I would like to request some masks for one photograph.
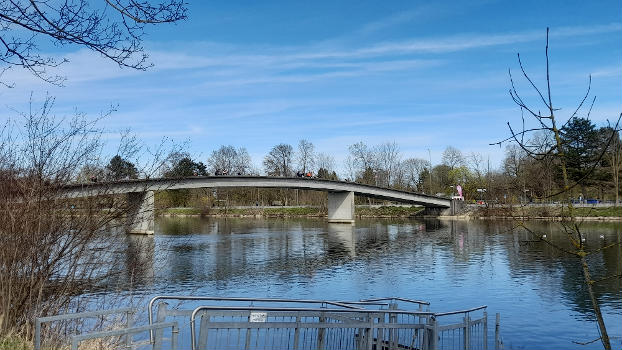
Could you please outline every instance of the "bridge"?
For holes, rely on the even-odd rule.
[[[154,205],[154,191],[200,188],[270,188],[295,189],[325,191],[328,195],[328,221],[332,223],[354,223],[354,195],[425,206],[428,209],[438,213],[445,212],[452,215],[456,214],[459,203],[449,199],[416,193],[350,182],[304,178],[247,176],[221,176],[209,177],[165,178],[130,180],[110,182],[86,183],[66,186],[63,191],[63,198],[77,198],[104,195],[127,194],[130,207],[130,212],[128,216],[128,232],[133,233],[153,233]]]

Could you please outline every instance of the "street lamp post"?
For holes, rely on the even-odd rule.
[[[480,193],[480,202],[484,202],[483,201],[482,197],[484,192],[486,192],[486,189],[482,189],[478,188],[477,191],[478,192]]]

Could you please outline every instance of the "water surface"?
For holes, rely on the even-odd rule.
[[[126,236],[127,249],[119,264],[138,290],[148,295],[169,294],[256,297],[275,297],[346,300],[388,296],[396,296],[431,301],[431,311],[439,312],[488,305],[489,314],[501,313],[502,333],[506,348],[533,348],[597,349],[603,346],[598,342],[583,347],[572,341],[584,342],[599,337],[578,260],[542,243],[528,243],[533,238],[524,231],[511,230],[511,221],[357,220],[356,225],[328,224],[322,219],[219,219],[179,218],[158,218],[155,236]],[[618,277],[595,286],[614,346],[622,346],[622,285]],[[621,240],[622,228],[617,223],[592,223],[583,225],[588,248],[595,249]],[[619,245],[589,257],[594,279],[622,272],[622,249]],[[535,229],[560,246],[568,246],[567,239],[557,223],[533,223]]]

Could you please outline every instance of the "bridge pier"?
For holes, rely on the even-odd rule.
[[[147,191],[145,192],[127,192],[128,210],[126,221],[126,230],[128,233],[143,234],[154,234],[154,191]]]
[[[465,207],[465,201],[461,200],[452,199],[449,208],[443,207],[426,207],[424,211],[424,215],[435,216],[455,216],[461,214]]]
[[[354,211],[355,207],[354,202],[354,192],[347,192],[328,192],[328,201],[327,205],[328,213],[328,223],[347,223],[354,224]]]
[[[460,200],[452,199],[451,203],[450,210],[451,215],[459,215],[464,210],[465,206],[465,204],[464,200]]]

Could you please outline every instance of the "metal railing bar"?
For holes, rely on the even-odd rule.
[[[358,313],[369,314],[377,314],[376,318],[383,314],[400,314],[418,316],[435,316],[435,312],[399,310],[378,310],[360,309],[356,310],[338,309],[314,308],[290,307],[272,307],[252,306],[248,307],[238,306],[212,306],[200,306],[194,309],[193,313],[203,310],[239,311],[285,311],[283,312],[292,311],[306,311],[322,313],[350,313],[354,314]]]
[[[465,324],[464,323],[455,323],[457,324],[452,324],[440,326],[439,325],[438,330],[441,332],[451,330],[459,329],[463,329],[465,326]]]
[[[294,322],[259,322],[255,323],[239,322],[210,322],[206,329],[250,329],[273,328],[289,328],[293,329],[297,327],[304,329],[343,329],[370,328],[369,323],[368,322],[343,324],[337,323],[328,324],[322,323],[300,323],[298,324]],[[374,323],[373,329],[426,329],[425,325],[421,324],[390,324],[384,323],[380,324]],[[462,328],[464,328],[464,324],[462,324]]]
[[[131,312],[136,312],[137,308],[127,307],[126,308],[122,308],[110,310],[101,310],[86,312],[75,313],[58,315],[42,317],[37,318],[38,321],[42,323],[63,320],[79,318],[88,318],[105,315],[116,314]]]
[[[379,298],[363,299],[359,301],[364,302],[371,302],[380,301],[391,300],[407,302],[416,304],[425,305],[430,305],[430,302],[410,299],[398,297],[385,297],[383,298]]]
[[[434,313],[434,316],[438,317],[440,316],[453,315],[458,314],[467,313],[487,308],[487,305],[482,305],[484,306],[481,306],[469,309],[447,312],[438,313]]]
[[[478,319],[472,319],[470,320],[470,324],[475,326],[476,325],[482,324],[484,323],[484,319],[482,318]]]
[[[166,312],[167,317],[191,316],[194,309],[167,309]],[[283,311],[283,313],[276,311],[272,313],[271,312],[271,316],[278,317],[283,317],[290,316],[292,312]],[[236,316],[248,316],[244,311],[249,309],[246,306],[244,309],[239,311],[236,315],[229,312],[225,315],[230,316],[238,315]],[[352,317],[356,317],[359,310],[352,310],[348,309],[343,311],[347,313],[348,311],[352,313]],[[336,309],[320,309],[328,313]],[[381,312],[385,311],[384,309],[382,310],[372,310],[370,311]],[[348,316],[341,313],[340,317]],[[343,319],[344,323],[348,319]],[[310,309],[305,308],[306,311]]]
[[[342,304],[357,305],[368,305],[387,306],[388,308],[389,304],[390,303],[385,303],[373,301],[339,301],[337,302]]]

